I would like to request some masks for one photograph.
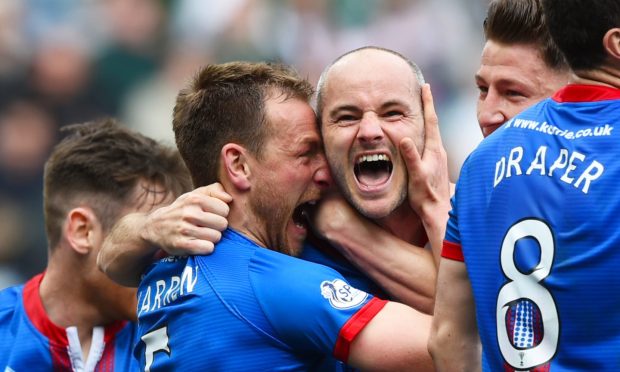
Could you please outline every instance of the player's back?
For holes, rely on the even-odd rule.
[[[620,133],[614,128],[620,124],[620,91],[603,87],[570,86],[511,120],[483,142],[467,161],[460,176],[454,213],[458,218],[451,220],[447,240],[452,239],[450,231],[457,230],[475,297],[480,331],[484,352],[483,362],[487,370],[496,370],[508,365],[518,369],[551,366],[551,371],[578,370],[619,370],[620,364],[620,299],[616,291],[620,284],[620,224],[617,219],[620,209],[620,194],[617,190],[620,179]]]

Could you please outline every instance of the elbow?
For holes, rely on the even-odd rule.
[[[433,360],[437,359],[441,342],[438,340],[438,336],[435,329],[433,328],[429,337],[427,346],[429,354]]]
[[[454,335],[446,324],[442,322],[444,324],[438,324],[437,319],[434,317],[427,345],[429,354],[436,366],[442,364],[440,362],[443,356],[443,351],[450,350],[456,345],[452,344],[455,340]]]

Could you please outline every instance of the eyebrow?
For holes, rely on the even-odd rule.
[[[343,111],[357,112],[361,111],[358,106],[351,104],[347,104],[338,106],[329,111],[329,116],[332,117],[338,113],[338,112]],[[385,109],[393,106],[397,106],[410,107],[404,101],[396,99],[392,99],[381,104],[380,109]]]
[[[508,77],[509,78],[501,78],[494,83],[497,85],[502,86],[506,86],[506,85],[510,86],[517,85],[522,87],[526,87],[527,85],[531,83],[531,81],[530,81]],[[481,75],[477,74],[475,74],[475,81],[476,83],[483,82],[487,84],[488,84],[487,80],[482,77]]]
[[[392,99],[383,103],[380,107],[381,109],[385,109],[392,106],[401,106],[408,107],[409,105],[405,102],[401,100],[396,99]]]

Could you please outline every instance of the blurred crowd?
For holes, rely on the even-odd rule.
[[[377,45],[397,50],[419,64],[432,87],[446,149],[450,158],[451,177],[455,181],[462,161],[481,139],[475,116],[476,89],[473,77],[478,65],[482,42],[482,23],[488,0],[430,0],[33,0],[1,0],[0,5],[0,289],[24,280],[43,269],[47,258],[42,209],[42,175],[44,162],[51,148],[61,138],[63,126],[104,116],[115,116],[127,125],[157,139],[173,144],[171,117],[176,93],[197,68],[205,63],[235,60],[259,60],[280,61],[293,65],[314,84],[325,65],[344,52],[365,45]]]

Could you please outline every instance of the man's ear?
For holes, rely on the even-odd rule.
[[[614,58],[616,62],[620,63],[620,28],[616,27],[608,30],[604,36],[603,41],[603,45],[607,53]]]
[[[91,209],[83,207],[77,207],[68,212],[64,228],[64,234],[72,249],[76,252],[82,255],[87,255],[96,244],[97,235],[98,235],[101,228],[99,221]]]
[[[233,185],[235,187],[241,191],[247,191],[252,186],[250,181],[251,175],[250,166],[248,162],[249,158],[247,150],[243,147],[234,143],[229,143],[224,145],[221,151],[221,156],[223,168],[223,172]]]

